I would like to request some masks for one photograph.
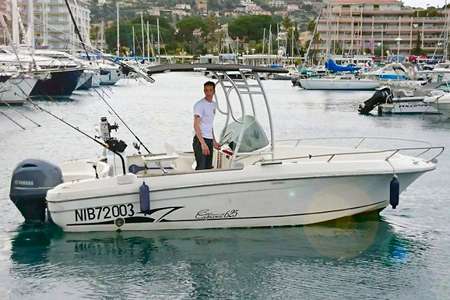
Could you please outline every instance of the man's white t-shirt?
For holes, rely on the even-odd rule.
[[[195,103],[194,108],[194,116],[197,115],[200,117],[200,127],[203,138],[213,139],[213,126],[214,118],[216,107],[216,103],[212,101],[210,102],[204,98]]]

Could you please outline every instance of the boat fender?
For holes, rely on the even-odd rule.
[[[398,178],[395,174],[390,183],[390,204],[394,210],[399,203],[399,190],[400,186]]]
[[[144,183],[146,182],[143,182],[139,189],[140,205],[141,214],[142,212],[145,215],[150,213],[150,190],[149,186]]]

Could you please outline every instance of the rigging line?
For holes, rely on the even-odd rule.
[[[11,121],[13,123],[19,127],[23,130],[26,130],[26,128],[21,125],[5,113],[2,111],[0,111],[0,115],[1,114]]]

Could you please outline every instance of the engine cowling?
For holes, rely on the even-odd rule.
[[[10,191],[10,198],[15,205],[19,210],[24,218],[26,223],[42,223],[46,221],[46,211],[47,205],[45,200],[47,191],[60,184],[63,182],[63,176],[60,168],[46,161],[33,159],[27,159],[18,164],[12,175]]]

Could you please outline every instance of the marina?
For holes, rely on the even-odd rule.
[[[98,273],[84,293],[72,285],[78,286],[87,274],[83,271],[94,258],[97,264],[111,266],[112,270],[127,268],[122,258],[125,253],[135,262],[147,260],[143,275],[149,267],[169,272],[171,264],[182,265],[187,261],[208,264],[238,280],[226,281],[220,284],[231,290],[238,287],[238,281],[254,282],[256,278],[248,277],[247,272],[233,271],[237,264],[243,264],[250,273],[261,264],[267,264],[268,270],[284,264],[288,273],[302,272],[304,280],[313,280],[322,273],[330,273],[329,264],[334,266],[322,289],[329,290],[338,284],[345,286],[355,276],[362,275],[369,281],[357,284],[358,290],[348,287],[356,296],[368,293],[374,298],[384,295],[421,295],[432,293],[438,298],[444,297],[448,288],[448,272],[437,272],[425,281],[435,283],[417,288],[414,282],[420,281],[423,270],[443,269],[448,260],[448,227],[445,222],[448,210],[442,208],[449,197],[446,185],[450,163],[447,155],[441,155],[438,160],[438,169],[423,176],[401,194],[399,206],[395,210],[387,208],[381,212],[381,217],[337,221],[328,225],[312,225],[304,227],[223,230],[166,231],[151,234],[139,233],[106,233],[62,234],[52,228],[38,231],[23,227],[20,214],[9,199],[9,185],[1,185],[1,197],[8,216],[2,220],[5,230],[0,238],[12,246],[2,249],[2,268],[15,275],[7,280],[10,294],[53,296],[55,292],[44,289],[44,285],[60,283],[66,267],[74,270],[63,287],[78,297],[89,297],[86,293],[99,289],[105,295],[126,293],[131,298],[136,281],[126,281],[122,291],[104,290],[99,286],[106,273]],[[351,100],[343,92],[304,91],[291,87],[289,81],[264,81],[264,86],[271,101],[275,134],[280,139],[340,136],[381,136],[414,140],[423,135],[429,143],[448,147],[449,123],[439,115],[390,117],[367,117],[354,114],[359,102],[370,96],[370,92],[355,92]],[[160,141],[164,140],[181,151],[189,151],[192,135],[191,106],[202,93],[199,89],[206,78],[198,73],[156,74],[154,85],[123,79],[110,92],[110,103],[156,153],[165,152],[165,147]],[[57,164],[82,157],[92,158],[102,151],[98,146],[44,113],[25,105],[19,111],[40,121],[42,128],[26,123],[27,130],[21,130],[4,118],[0,119],[3,128],[1,141],[3,149],[22,149],[18,151],[2,152],[2,182],[8,182],[17,162],[32,157],[46,160]],[[96,96],[80,90],[68,101],[55,103],[45,102],[39,104],[70,121],[78,120],[78,126],[92,132],[99,120],[97,111],[109,115],[106,107]],[[163,276],[165,283],[155,283],[155,294],[166,295],[168,288],[178,295],[216,295],[203,284],[193,289],[185,289]],[[38,280],[32,293],[25,281],[19,281],[30,266],[37,266],[49,274],[45,281]],[[316,286],[280,284],[289,288],[289,292],[279,292],[287,297],[301,294],[316,295]],[[186,270],[177,275],[193,282],[203,282],[209,276],[206,267],[199,267],[198,271]],[[228,246],[240,255],[242,262],[226,255],[220,261],[228,264],[231,269],[220,267],[214,257],[220,253],[227,253]],[[252,284],[239,286],[256,297],[265,290],[262,286],[256,293]],[[377,272],[367,272],[365,267],[368,259]],[[183,82],[178,91],[172,91],[173,82]],[[378,278],[378,272],[389,272],[389,278]],[[297,269],[298,264],[308,265],[308,271]],[[109,279],[113,282],[122,280],[119,274]],[[215,286],[219,283],[210,277],[208,284]],[[386,285],[386,280],[395,281],[396,285]],[[194,243],[205,243],[211,246],[194,246]],[[163,253],[172,248],[169,258]],[[132,137],[121,129],[119,134]],[[146,258],[143,253],[149,253],[152,258]],[[341,273],[350,267],[353,271]],[[374,288],[384,285],[380,291]],[[60,267],[51,267],[56,262]],[[338,272],[341,279],[336,281]]]

